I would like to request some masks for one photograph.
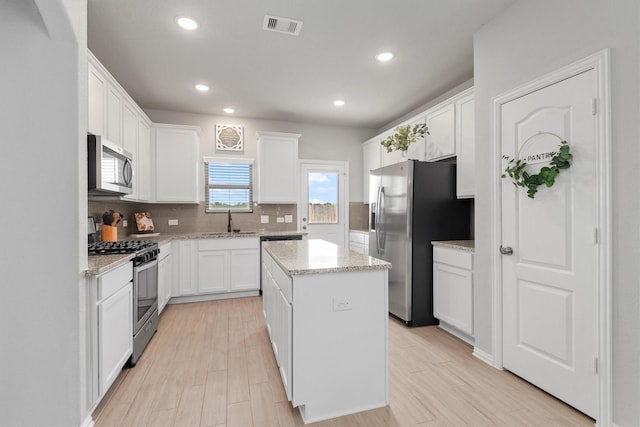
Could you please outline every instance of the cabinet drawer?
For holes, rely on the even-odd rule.
[[[104,300],[133,280],[133,265],[131,261],[98,277],[98,300]]]
[[[433,247],[433,261],[469,270],[473,270],[473,254],[472,252],[440,247]]]
[[[259,239],[256,237],[249,237],[245,238],[235,237],[233,238],[225,238],[203,239],[198,241],[198,248],[201,250],[222,250],[245,249],[259,249]]]
[[[288,302],[292,302],[292,279],[282,270],[278,264],[274,261],[272,265],[271,273],[274,280]]]

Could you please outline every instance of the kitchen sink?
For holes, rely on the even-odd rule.
[[[255,231],[238,231],[228,232],[224,231],[226,232],[209,232],[201,233],[202,236],[207,237],[232,236],[235,235],[255,235],[259,234]]]

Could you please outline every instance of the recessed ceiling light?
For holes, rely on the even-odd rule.
[[[194,19],[188,17],[182,16],[176,18],[176,23],[181,27],[184,29],[189,30],[193,30],[197,29],[199,25],[198,24]]]
[[[210,90],[209,86],[202,84],[196,84],[195,87],[198,91],[205,92]]]
[[[376,59],[381,62],[386,62],[392,59],[395,56],[390,52],[384,52],[377,55],[376,54]]]
[[[345,105],[345,101],[343,100],[335,100],[333,103],[335,106],[340,107]]]
[[[232,108],[227,107],[226,109],[225,107],[223,111],[229,114],[231,114],[235,112],[236,111]]]

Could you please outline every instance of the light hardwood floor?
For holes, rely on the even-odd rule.
[[[303,426],[301,417],[286,399],[262,317],[261,297],[167,306],[160,319],[159,330],[134,369],[124,369],[93,415],[96,427],[117,426],[268,426]],[[594,426],[593,420],[506,371],[498,371],[473,357],[471,347],[436,327],[408,328],[393,319],[389,319],[389,382],[390,404],[386,407],[313,424],[318,427],[363,426]]]

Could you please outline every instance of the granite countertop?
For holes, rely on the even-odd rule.
[[[475,252],[475,240],[451,240],[449,241],[433,241],[431,242],[434,247],[443,247],[453,249],[461,250],[471,252]]]
[[[297,241],[280,241],[264,243],[264,248],[284,270],[288,274],[292,276],[298,275],[315,274],[382,269],[388,269],[392,267],[391,263],[359,253],[326,241],[317,239]]]
[[[238,233],[229,232],[208,232],[180,233],[162,234],[158,236],[148,237],[137,237],[127,236],[117,240],[152,240],[160,245],[175,240],[226,238],[252,237],[273,236],[289,236],[302,235],[301,231],[265,231],[261,232],[255,231],[245,231]],[[133,254],[117,254],[115,255],[93,255],[88,257],[88,268],[85,272],[85,276],[93,276],[102,274],[127,262],[133,259]]]

